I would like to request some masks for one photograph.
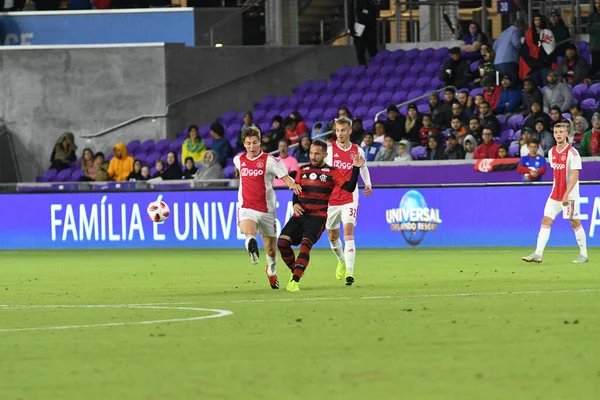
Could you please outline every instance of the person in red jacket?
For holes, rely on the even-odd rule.
[[[500,96],[503,90],[502,86],[497,86],[493,78],[489,76],[485,76],[481,81],[481,84],[484,90],[483,98],[485,102],[489,103],[491,111],[495,112]]]
[[[475,149],[474,154],[474,159],[498,158],[498,153],[499,145],[493,141],[493,134],[491,128],[484,128],[482,134],[483,142]]]

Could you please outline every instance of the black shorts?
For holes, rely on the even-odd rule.
[[[292,244],[296,246],[301,244],[303,237],[309,240],[314,244],[318,241],[325,228],[327,217],[307,216],[304,215],[299,217],[292,217],[282,229],[280,236],[287,236],[291,238]]]

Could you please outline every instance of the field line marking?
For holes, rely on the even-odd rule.
[[[194,317],[144,321],[104,323],[98,324],[70,325],[41,327],[19,328],[0,328],[0,332],[14,332],[73,329],[103,327],[114,327],[134,325],[142,325],[159,324],[173,322],[183,322],[217,318],[228,316],[234,313],[228,310],[214,309],[191,307],[178,307],[168,306],[132,304],[130,305],[120,304],[122,305],[54,305],[40,306],[36,305],[28,306],[20,306],[0,305],[0,309],[9,310],[37,309],[44,308],[120,308],[143,309],[161,309],[180,310],[203,311],[216,313],[211,315],[206,315]]]

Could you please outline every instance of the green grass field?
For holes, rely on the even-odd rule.
[[[59,399],[63,400],[154,399],[600,399],[600,273],[598,248],[590,251],[590,264],[572,265],[578,248],[549,249],[541,266],[522,263],[518,258],[532,249],[361,250],[357,253],[356,285],[348,288],[334,279],[335,261],[330,251],[316,250],[298,293],[283,291],[288,275],[282,262],[279,267],[282,290],[269,289],[263,266],[252,266],[244,251],[175,250],[16,252],[0,252],[0,400]],[[218,318],[198,319],[219,314],[215,309],[233,312]],[[101,307],[40,307],[44,305],[67,306],[105,305]],[[135,324],[145,321],[164,321],[159,323]]]

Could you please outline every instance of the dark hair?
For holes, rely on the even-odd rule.
[[[579,104],[574,104],[570,106],[570,110],[576,109],[576,110],[580,112],[581,110],[582,112],[582,110]]]
[[[318,139],[317,139],[312,142],[311,146],[317,146],[322,148],[324,152],[326,152],[328,147],[327,143],[322,140]]]
[[[210,125],[210,130],[214,132],[220,136],[223,136],[225,131],[223,125],[218,122],[216,122]]]
[[[490,104],[486,101],[484,101],[480,103],[480,106],[484,104],[486,104],[489,108]]]
[[[431,119],[433,117],[429,114],[422,114],[422,118],[425,118],[426,117]]]
[[[174,161],[173,165],[177,165],[179,164],[178,159],[177,153],[173,151],[169,151],[167,154],[168,157],[169,154],[173,154],[174,156]]]
[[[92,159],[94,159],[94,155],[93,151],[89,148],[84,148],[82,152],[82,157],[84,157],[84,156],[86,152],[86,151],[91,153]]]
[[[509,149],[507,145],[505,144],[503,144],[499,146],[499,149],[503,149],[507,151],[507,153]]]
[[[379,124],[383,126],[384,130],[386,130],[385,127],[385,123],[383,121],[379,120],[374,123],[374,127]]]
[[[195,125],[193,124],[189,126],[188,129],[188,135],[189,133],[192,129],[196,129],[194,130],[198,131],[198,127]]]
[[[494,131],[493,130],[490,126],[486,126],[482,128],[482,133],[483,135],[483,131],[488,130],[490,131],[493,136]]]
[[[313,128],[322,129],[323,127],[323,123],[319,122],[317,122],[313,127]]]
[[[280,122],[278,123],[283,124],[283,118],[279,115],[275,115],[272,119],[272,123],[275,122]]]
[[[135,159],[134,162],[134,167],[136,163],[140,163],[143,168],[143,164],[141,160],[139,159]]]
[[[533,143],[539,146],[539,141],[535,139],[532,139],[529,144],[532,144]]]
[[[475,120],[479,122],[479,118],[474,116],[472,116],[469,120],[469,122],[473,120]]]
[[[459,120],[462,124],[461,118],[460,120],[460,117],[457,116],[453,116],[451,119],[451,121],[457,119],[455,120]]]
[[[97,152],[94,156],[94,158],[101,157],[104,159],[105,159],[105,156],[103,152]]]
[[[281,138],[283,139],[280,139],[278,143],[282,143],[282,142],[287,144],[289,146],[291,145],[291,141],[290,140],[286,138]]]
[[[184,164],[185,163],[186,165],[188,161],[192,161],[194,164],[194,160],[193,157],[186,157],[185,160]]]
[[[293,111],[291,114],[296,123],[298,123],[304,121],[302,115],[297,111]]]
[[[444,89],[444,94],[449,92],[453,94],[454,96],[454,91],[451,89],[446,89],[445,91]]]
[[[390,138],[391,139],[394,141],[395,141],[393,136],[388,134],[385,134],[384,137],[384,139]]]
[[[285,127],[296,124],[296,122],[293,118],[289,117],[286,117],[283,123]]]

